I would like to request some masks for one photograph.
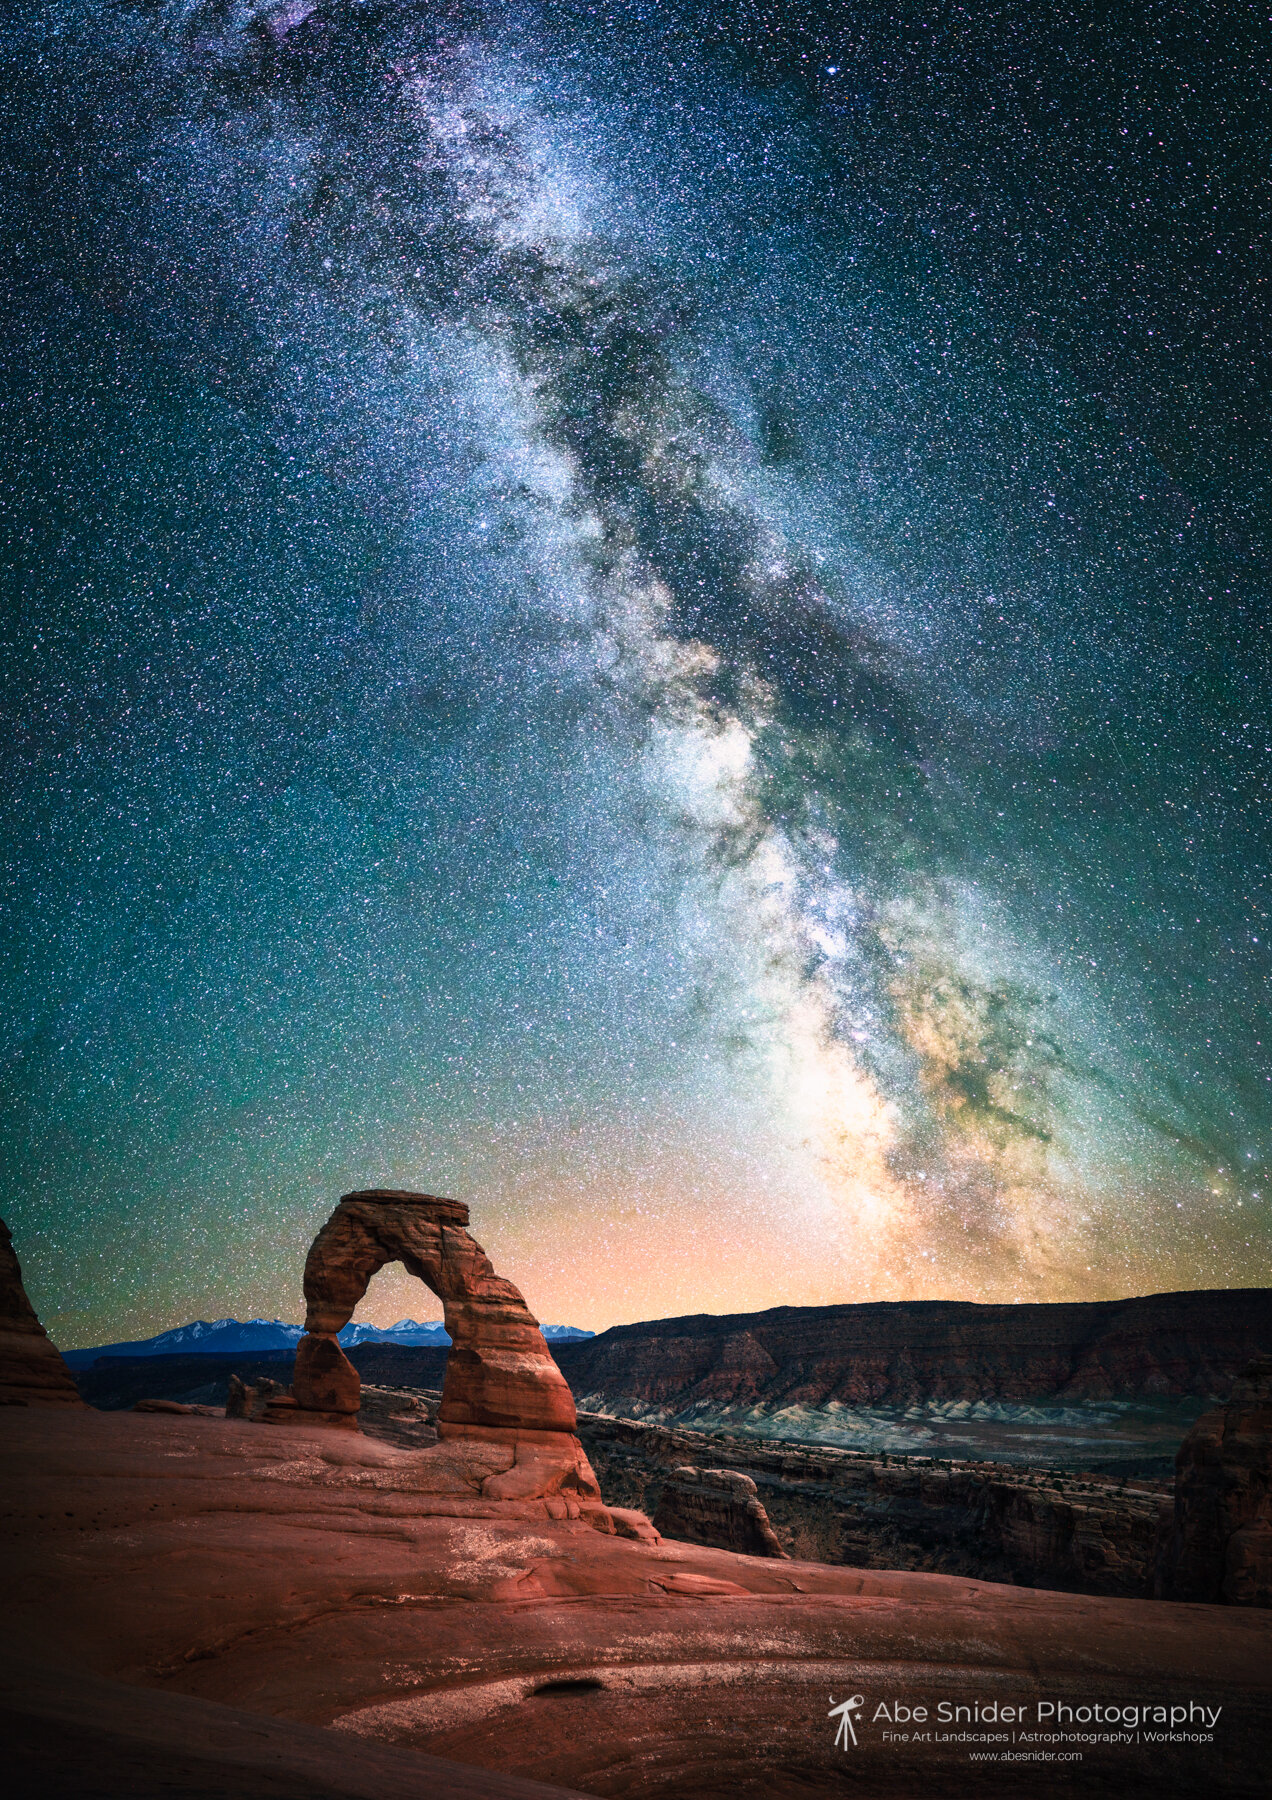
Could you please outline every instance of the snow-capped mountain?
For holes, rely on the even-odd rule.
[[[255,1319],[243,1322],[228,1317],[214,1322],[196,1321],[143,1340],[127,1341],[63,1353],[71,1367],[88,1367],[100,1356],[137,1357],[200,1354],[268,1355],[294,1349],[303,1334],[303,1327],[276,1320]],[[346,1348],[369,1343],[415,1346],[447,1347],[451,1341],[441,1321],[420,1322],[404,1318],[386,1329],[363,1323],[348,1324],[339,1334],[339,1342]],[[589,1331],[568,1326],[548,1325],[542,1328],[548,1341],[579,1340],[595,1335]]]
[[[388,1328],[379,1328],[369,1324],[354,1323],[347,1326],[338,1334],[338,1342],[346,1348],[365,1343],[388,1343],[408,1345],[448,1346],[451,1341],[441,1321],[418,1322],[410,1319],[401,1319]]]
[[[73,1367],[88,1366],[100,1356],[134,1357],[223,1353],[259,1355],[294,1349],[303,1333],[302,1327],[275,1320],[254,1319],[241,1322],[231,1317],[214,1321],[196,1321],[143,1340],[118,1342],[91,1348],[64,1352],[65,1360]]]

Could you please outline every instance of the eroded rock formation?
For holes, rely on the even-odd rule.
[[[373,1275],[390,1262],[399,1261],[443,1301],[446,1328],[452,1340],[439,1419],[440,1435],[575,1432],[575,1409],[571,1393],[517,1287],[495,1273],[485,1253],[467,1231],[469,1209],[458,1201],[408,1192],[373,1190],[345,1195],[313,1244],[305,1266],[306,1334],[298,1348],[293,1384],[294,1399],[304,1410],[350,1416],[358,1411],[360,1378],[335,1339],[362,1298]]]
[[[83,1403],[67,1366],[47,1335],[25,1292],[21,1270],[7,1226],[0,1220],[0,1405],[79,1406]]]
[[[664,1482],[658,1509],[653,1520],[654,1529],[665,1536],[713,1546],[747,1555],[783,1558],[786,1554],[771,1527],[764,1507],[758,1498],[756,1481],[740,1471],[678,1466]]]
[[[8,1788],[45,1800],[234,1794],[237,1800],[406,1800],[406,1795],[531,1800],[530,1778],[614,1800],[805,1800],[831,1797],[1070,1800],[1078,1793],[1135,1800],[1263,1800],[1272,1699],[1272,1613],[1031,1592],[966,1579],[742,1556],[681,1541],[596,1532],[565,1503],[485,1503],[477,1485],[492,1446],[466,1439],[421,1450],[395,1447],[360,1433],[189,1416],[9,1409],[0,1415],[0,1462],[10,1470],[0,1548],[6,1631],[20,1676],[49,1680],[35,1725],[16,1729],[13,1690],[0,1693]],[[971,1760],[962,1727],[905,1745],[869,1719],[879,1699],[924,1706],[997,1700],[1033,1722],[1040,1702],[1087,1706],[1170,1701],[1222,1710],[1214,1742],[1160,1745],[1128,1731],[1083,1744],[1084,1763],[1008,1765],[1000,1782]],[[828,1696],[870,1695],[857,1747],[837,1745]],[[377,1758],[390,1751],[461,1760],[456,1773],[421,1762],[411,1786]],[[364,1757],[355,1781],[321,1729],[330,1726]],[[137,1736],[166,1721],[162,1758],[137,1753]],[[312,1733],[303,1763],[286,1753],[279,1731]],[[14,1767],[15,1749],[45,1745],[43,1768]],[[437,1490],[438,1460],[455,1476],[449,1494]],[[92,1683],[129,1683],[125,1691],[95,1695]]]
[[[712,1461],[718,1475],[745,1475],[780,1546],[788,1556],[862,1568],[932,1570],[992,1581],[1094,1594],[1147,1597],[1151,1592],[1160,1512],[1171,1504],[1164,1488],[1002,1464],[887,1455],[661,1427],[583,1412],[579,1417],[580,1436],[610,1504],[647,1509],[668,1538],[722,1544],[705,1492],[680,1497],[685,1463]]]
[[[226,1418],[262,1419],[268,1407],[283,1398],[289,1392],[285,1384],[268,1377],[258,1377],[254,1384],[246,1383],[236,1371],[228,1376],[225,1412]]]
[[[1203,1415],[1185,1438],[1177,1457],[1174,1517],[1159,1563],[1158,1591],[1170,1599],[1272,1607],[1272,1357],[1253,1361],[1238,1379],[1226,1407]]]
[[[505,1461],[492,1468],[481,1489],[485,1499],[520,1500],[565,1493],[599,1503],[599,1491],[577,1436],[574,1400],[519,1289],[495,1273],[486,1254],[467,1231],[468,1207],[452,1199],[396,1190],[368,1190],[345,1195],[311,1247],[305,1266],[306,1334],[298,1347],[290,1397],[267,1406],[265,1420],[356,1427],[360,1396],[360,1376],[336,1341],[378,1269],[398,1260],[443,1301],[445,1325],[452,1340],[436,1425],[440,1440],[479,1440]]]

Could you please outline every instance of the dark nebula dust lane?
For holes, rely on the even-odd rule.
[[[876,1297],[1077,1298],[1268,1280],[1272,1021],[1268,1008],[1267,342],[1259,336],[1268,196],[1249,160],[1269,55],[1242,16],[1142,7],[1089,20],[1063,11],[617,5],[85,5],[42,6],[6,26],[6,692],[5,1152],[15,1225],[39,1245],[40,1313],[68,1346],[226,1312],[292,1315],[299,1257],[334,1192],[381,1182],[463,1194],[539,1314],[592,1326],[683,1311]],[[414,1298],[386,1272],[366,1316],[395,1319]]]

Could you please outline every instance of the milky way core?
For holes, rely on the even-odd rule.
[[[49,1329],[69,1347],[224,1314],[297,1317],[303,1249],[341,1191],[387,1184],[458,1196],[539,1317],[597,1328],[633,1317],[873,1298],[1068,1299],[1270,1281],[1269,769],[1267,356],[1255,323],[1267,240],[1242,160],[1269,57],[1200,11],[912,10],[723,5],[75,4],[9,18],[5,339],[5,1205]],[[428,1316],[402,1272],[381,1275],[360,1317]]]

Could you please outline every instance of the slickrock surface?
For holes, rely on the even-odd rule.
[[[737,1471],[683,1466],[673,1469],[663,1482],[657,1508],[651,1523],[662,1536],[734,1550],[747,1555],[781,1558],[786,1554],[773,1531],[752,1477]]]
[[[829,1402],[897,1407],[937,1400],[983,1402],[997,1399],[1222,1396],[1252,1356],[1272,1353],[1272,1289],[1179,1292],[1099,1303],[996,1305],[933,1301],[776,1308],[760,1313],[666,1319],[611,1328],[594,1339],[562,1348],[561,1364],[582,1407],[630,1410],[623,1401],[658,1407],[670,1418],[700,1407],[823,1407]]]
[[[25,1292],[21,1271],[8,1227],[0,1220],[0,1405],[78,1407],[83,1404],[71,1373],[44,1330]]]
[[[10,1659],[0,1660],[0,1738],[4,1746],[4,1790],[14,1800],[423,1800],[588,1800],[570,1790],[526,1780],[223,1705]]]
[[[307,1728],[334,1728],[366,1745],[414,1750],[602,1796],[759,1800],[855,1790],[873,1796],[1072,1793],[1070,1765],[994,1768],[969,1762],[967,1743],[890,1744],[868,1716],[877,1703],[1199,1703],[1223,1708],[1214,1744],[1084,1746],[1084,1792],[1257,1794],[1264,1791],[1272,1710],[1272,1616],[1260,1611],[1041,1593],[932,1574],[891,1574],[607,1535],[582,1517],[553,1516],[549,1499],[490,1501],[483,1443],[403,1449],[354,1433],[194,1416],[11,1409],[0,1415],[7,1642],[21,1646],[23,1665],[59,1671],[67,1710],[84,1675],[87,1712],[101,1715],[103,1682],[122,1681],[156,1696],[146,1731],[172,1735],[182,1697]],[[829,1704],[854,1693],[867,1698],[856,1750],[836,1749]],[[446,1493],[429,1470],[439,1448],[463,1452]],[[262,1793],[260,1786],[187,1786],[177,1793]],[[226,1754],[242,1748],[251,1727],[228,1725]],[[284,1768],[273,1794],[303,1793]],[[127,1792],[106,1778],[83,1796]],[[205,1715],[191,1754],[211,1741]],[[449,1791],[433,1777],[419,1792]]]
[[[1171,1598],[1264,1607],[1272,1606],[1272,1358],[1253,1362],[1236,1382],[1227,1406],[1202,1417],[1185,1439],[1178,1454],[1173,1526],[1163,1551],[1158,1590]]]
[[[929,1570],[1070,1591],[1141,1596],[1152,1591],[1154,1551],[1161,1534],[1160,1509],[1170,1510],[1172,1490],[1164,1480],[1112,1479],[1096,1473],[951,1457],[870,1453],[720,1432],[700,1432],[582,1412],[577,1429],[588,1458],[610,1502],[656,1511],[667,1472],[678,1464],[729,1466],[753,1477],[780,1544],[792,1555],[862,1567]],[[208,1400],[225,1391],[226,1369],[210,1383],[196,1358],[152,1359],[81,1377],[98,1403],[117,1404],[151,1388],[172,1365],[171,1388],[187,1400]],[[397,1442],[431,1443],[440,1392],[421,1388],[364,1386],[359,1420],[362,1431]],[[418,1405],[421,1434],[401,1435],[391,1416],[413,1418]],[[268,1380],[263,1371],[278,1364],[247,1365],[254,1381]],[[444,1361],[423,1370],[437,1384],[444,1373]],[[705,1540],[730,1548],[732,1540],[713,1537]]]
[[[752,1480],[778,1544],[789,1555],[863,1567],[935,1570],[1039,1587],[1108,1595],[1145,1596],[1152,1592],[1153,1562],[1162,1509],[1171,1505],[1166,1489],[997,1464],[886,1456],[666,1428],[582,1412],[579,1431],[603,1490],[610,1502],[644,1509],[663,1533],[740,1549],[701,1501],[687,1506],[678,1499],[677,1465],[707,1461],[742,1472]]]

